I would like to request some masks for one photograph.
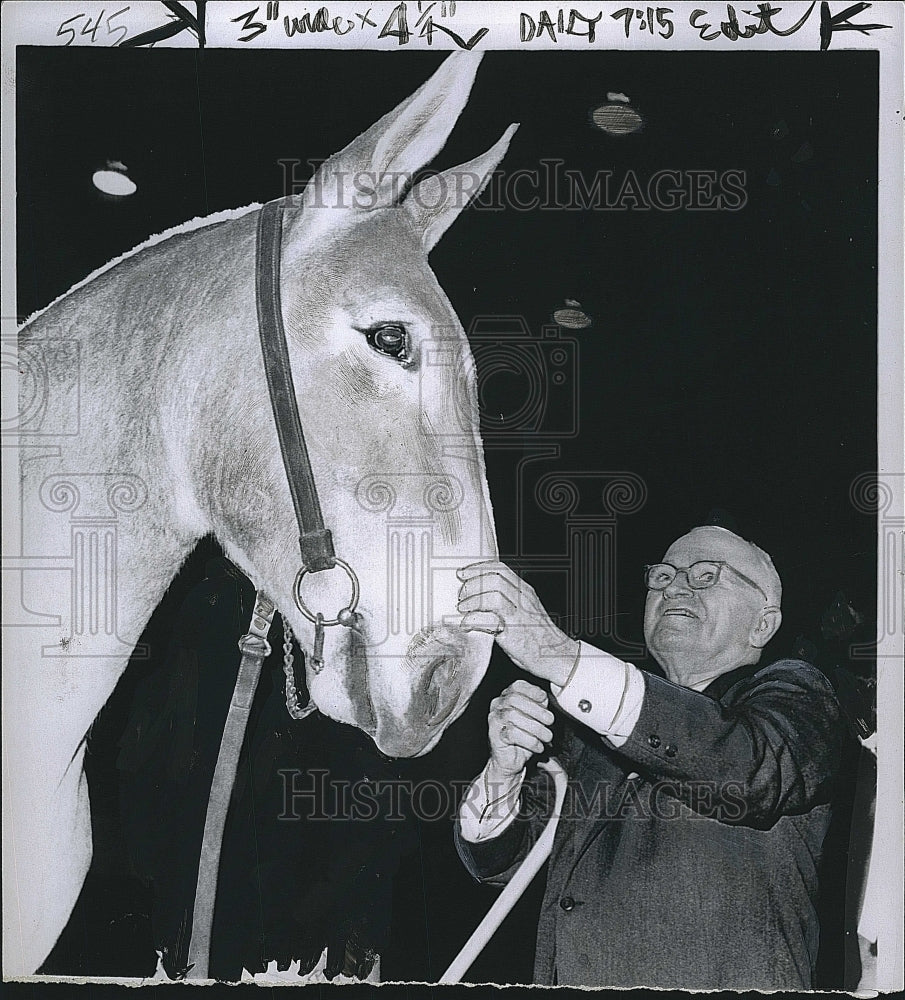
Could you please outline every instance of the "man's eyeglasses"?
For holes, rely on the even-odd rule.
[[[701,590],[713,587],[719,580],[723,568],[733,573],[743,581],[758,590],[768,604],[769,600],[761,587],[754,581],[727,563],[719,561],[699,561],[685,568],[679,568],[667,563],[660,563],[644,567],[644,584],[651,591],[662,591],[668,587],[679,573],[684,574],[691,589]]]

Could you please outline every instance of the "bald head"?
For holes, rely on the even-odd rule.
[[[665,562],[671,562],[670,553],[681,547],[683,552],[700,552],[696,559],[724,561],[750,578],[758,585],[766,596],[768,606],[781,608],[782,587],[780,578],[769,555],[759,547],[727,529],[719,526],[700,526],[694,528],[671,545],[664,558]]]

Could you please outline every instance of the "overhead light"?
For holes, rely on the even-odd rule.
[[[117,198],[128,197],[136,192],[137,186],[128,175],[128,168],[119,161],[107,161],[105,167],[95,171],[91,178],[95,187],[104,194]]]
[[[643,127],[644,121],[642,117],[635,109],[630,106],[629,99],[623,92],[607,92],[607,102],[591,111],[591,120],[594,125],[610,135],[619,136],[629,134],[637,131]]]
[[[582,329],[592,325],[592,319],[583,309],[577,300],[566,298],[563,305],[554,310],[553,315],[554,322],[561,326],[573,329]]]

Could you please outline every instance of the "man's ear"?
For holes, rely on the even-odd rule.
[[[766,607],[760,614],[757,621],[750,632],[749,641],[756,648],[763,648],[777,632],[782,622],[782,613],[778,607]]]

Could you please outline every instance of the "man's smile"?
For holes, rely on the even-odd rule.
[[[676,616],[692,618],[696,618],[700,617],[689,608],[685,607],[668,607],[663,611],[662,616]]]

